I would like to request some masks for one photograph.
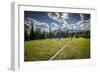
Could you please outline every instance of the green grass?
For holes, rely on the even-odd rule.
[[[82,38],[78,38],[80,39],[74,39],[71,41],[70,42],[68,46],[66,47],[56,56],[55,60],[59,60],[70,59],[85,59],[90,58],[90,40],[88,39]]]
[[[24,56],[25,61],[37,61],[40,60],[38,61],[47,60],[53,55],[61,48],[68,42],[65,40],[52,39],[48,39],[46,40],[38,40],[28,41],[24,43],[25,51],[24,50],[25,58]]]
[[[60,49],[65,45],[68,44],[70,44],[62,50],[54,59],[55,60],[71,59],[81,59],[90,58],[90,41],[91,40],[82,38],[76,39],[74,38],[73,40],[67,39],[60,39],[62,40],[54,39],[39,40],[25,41],[24,44],[24,60],[27,61],[42,61],[47,60],[52,56]]]

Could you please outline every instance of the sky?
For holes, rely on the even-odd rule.
[[[63,29],[71,29],[71,27],[72,25],[74,30],[78,30],[82,28],[82,29],[86,28],[84,29],[89,29],[90,27],[90,14],[78,13],[72,13],[58,12],[46,12],[32,11],[24,11],[24,19],[29,18],[33,19],[34,21],[38,23],[42,26],[43,25],[45,30],[45,28],[48,28],[50,30],[56,30],[60,28]]]

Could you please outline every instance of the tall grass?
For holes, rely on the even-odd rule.
[[[65,40],[52,39],[48,39],[46,40],[36,40],[28,41],[24,43],[24,51],[25,49],[24,54],[24,60],[27,61],[38,61],[47,60],[53,55],[61,48],[68,42]]]
[[[65,45],[68,44],[70,44],[64,48],[54,59],[55,60],[71,59],[81,59],[90,58],[90,41],[89,39],[79,38],[75,39],[75,37],[73,40],[67,39],[60,39],[62,40],[54,39],[50,39],[40,40],[36,40],[28,41],[24,42],[24,61],[43,61],[47,60],[51,57],[60,49]]]
[[[56,56],[55,60],[59,60],[70,59],[86,59],[90,58],[90,40],[89,39],[81,38],[79,39],[74,39],[71,41],[70,42],[68,46],[67,46]]]

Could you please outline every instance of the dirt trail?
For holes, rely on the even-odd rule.
[[[67,46],[69,45],[67,44],[64,46],[59,50],[51,57],[50,58],[49,60],[53,60],[63,49]]]

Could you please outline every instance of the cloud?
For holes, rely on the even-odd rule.
[[[62,23],[61,25],[63,26],[61,27],[63,29],[63,28],[66,28],[67,29],[67,20],[69,17],[68,17],[68,13],[62,12],[62,13],[61,12],[52,12],[52,13],[48,13],[48,17],[51,18],[52,20],[57,21]],[[54,23],[53,24],[54,25]],[[57,26],[57,25],[56,26]],[[59,25],[58,25],[59,26]],[[54,27],[53,28],[54,28]],[[56,27],[57,28],[57,27]]]
[[[81,21],[84,21],[84,15],[82,14],[80,14]]]
[[[68,27],[69,31],[70,30],[72,29],[72,25],[69,24]]]
[[[68,19],[68,13],[61,13],[61,18],[64,19]]]
[[[62,31],[66,31],[70,29],[71,29],[71,27],[68,23],[67,25],[63,24]]]
[[[83,21],[79,21],[75,24],[78,26],[79,30],[84,30],[82,31],[86,30],[90,30],[90,19],[88,20],[84,20],[84,23]]]
[[[68,27],[67,26],[68,24],[63,24],[62,28]]]
[[[85,20],[85,22],[81,24],[80,25],[80,29],[83,30],[90,30],[90,20]]]
[[[59,13],[55,12],[51,12],[53,13],[48,13],[48,17],[56,21],[61,22],[61,19],[58,18],[60,17]]]
[[[85,15],[84,14],[80,14],[80,20],[79,21],[72,24],[68,24],[67,21],[65,19],[63,20],[64,24],[63,24],[63,28],[65,29],[65,28],[70,30],[73,29],[73,30],[90,30],[90,19],[89,20],[85,20]],[[70,18],[70,16],[68,16],[68,14],[65,14],[66,19]],[[73,21],[72,19],[71,21]],[[64,21],[65,21],[65,22]]]
[[[32,22],[32,18],[25,18],[24,23],[31,24]]]
[[[38,29],[40,29],[41,32],[49,32],[49,27],[47,23],[40,22],[34,19],[30,18],[25,18],[25,22],[24,20],[25,25],[28,25],[30,28],[32,23],[33,24],[34,30],[35,31]]]
[[[48,24],[44,23],[41,23],[40,27],[43,28],[49,28]]]
[[[58,25],[56,23],[52,23],[51,26],[51,31],[59,30],[57,29],[59,28]]]
[[[79,30],[85,31],[83,30],[87,31],[85,30],[90,30],[90,19],[86,20],[84,19],[84,15],[82,14],[80,14],[80,18],[81,20],[76,23],[77,26]]]
[[[83,22],[81,20],[76,23],[78,27],[79,26],[81,26],[79,25]]]
[[[25,25],[31,29],[32,19],[30,18],[25,18],[24,23]]]
[[[48,24],[44,23],[41,23],[40,27],[42,32],[49,32],[49,28]]]
[[[80,26],[80,30],[86,30],[84,31],[89,30],[90,30],[90,19],[86,20],[84,19],[84,15],[82,14],[80,14],[81,20]]]
[[[68,13],[55,12],[50,12],[52,13],[48,13],[48,17],[54,20],[59,22],[66,23],[65,19],[68,19]]]
[[[80,30],[78,25],[76,24],[72,24],[73,30]]]

